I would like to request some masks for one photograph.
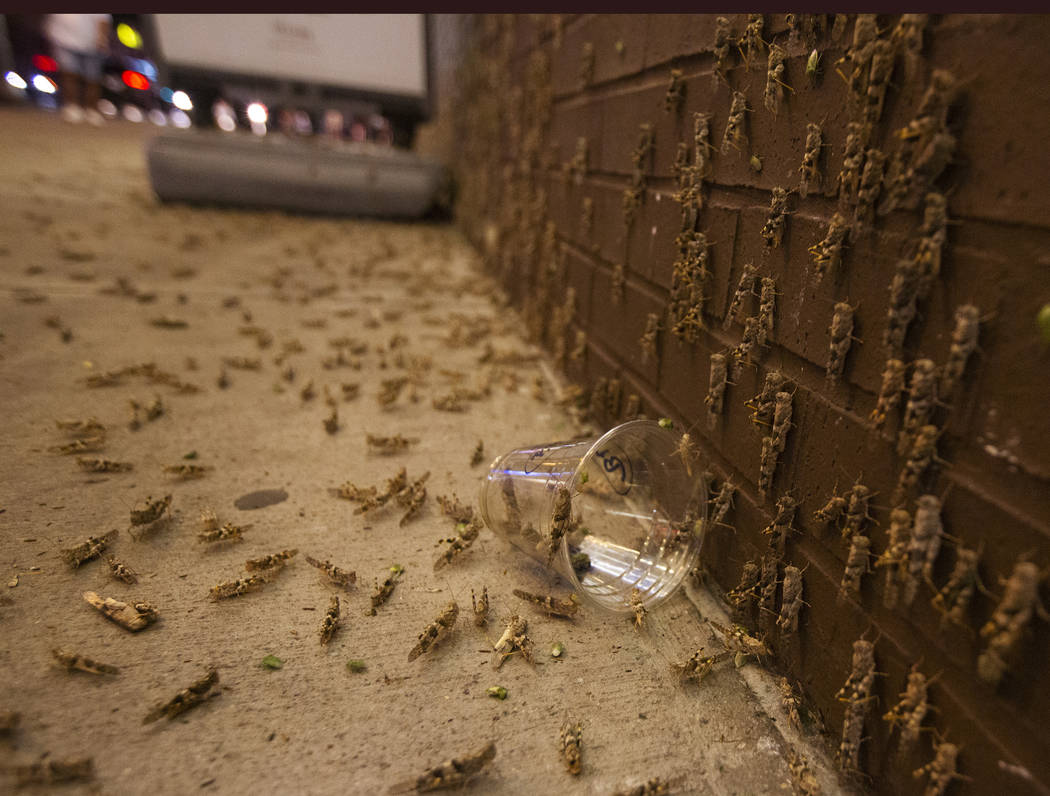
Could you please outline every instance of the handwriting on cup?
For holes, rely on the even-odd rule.
[[[632,484],[630,458],[624,455],[619,455],[610,448],[606,448],[595,453],[595,458],[601,462],[604,473],[609,483],[618,494],[625,495],[630,491]]]

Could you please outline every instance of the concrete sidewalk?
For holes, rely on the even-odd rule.
[[[566,588],[484,530],[473,548],[436,574],[437,542],[455,531],[433,498],[453,494],[473,503],[487,462],[507,449],[574,435],[543,357],[523,365],[479,364],[485,348],[529,353],[516,316],[498,303],[472,251],[454,229],[156,205],[146,180],[141,146],[149,130],[122,122],[100,129],[65,126],[53,115],[0,108],[3,154],[0,164],[0,251],[2,319],[0,401],[5,419],[0,460],[0,639],[0,709],[22,714],[11,739],[0,738],[0,762],[6,768],[41,759],[94,758],[94,779],[68,793],[377,793],[493,740],[498,754],[470,786],[477,793],[611,793],[661,776],[679,793],[790,793],[795,786],[786,760],[794,749],[803,753],[827,793],[838,791],[815,736],[802,737],[779,706],[774,677],[753,665],[720,668],[699,687],[678,685],[669,664],[718,645],[700,615],[725,620],[706,592],[677,595],[636,630],[628,619],[584,607],[574,622],[547,618],[511,596],[512,588],[565,593]],[[430,471],[424,508],[401,528],[397,507],[362,515],[330,492],[345,482],[380,486],[401,467],[414,479]],[[85,455],[133,463],[131,473],[92,474],[50,448],[70,442],[54,421],[90,416],[108,427],[103,450]],[[245,575],[244,561],[288,548],[301,551],[281,575],[257,592],[223,602],[209,599],[210,586]],[[59,551],[114,528],[120,531],[109,551],[139,574],[136,586],[114,581],[101,560],[70,570]],[[159,622],[135,635],[105,620],[80,597],[86,591],[155,604]],[[172,720],[143,725],[146,713],[212,668],[218,670],[221,696]],[[490,648],[513,612],[525,617],[538,654],[535,667],[516,657],[494,672]],[[172,495],[173,520],[137,542],[127,532],[130,508],[147,496]],[[454,634],[431,654],[405,661],[419,634],[451,598],[462,608]],[[90,388],[87,377],[150,362],[201,390],[191,395],[131,374],[112,387]],[[196,539],[199,512],[206,507],[245,529],[243,542],[210,551]],[[583,725],[583,771],[572,778],[558,755],[559,730],[570,717]],[[56,646],[120,667],[116,677],[65,672],[51,658]],[[303,560],[304,553],[357,571],[357,587],[340,593]],[[369,594],[395,562],[405,569],[389,601],[369,617]],[[437,411],[431,401],[459,387],[490,390],[460,412]],[[369,452],[366,433],[419,438],[408,450],[386,457]],[[254,511],[235,508],[236,499],[261,488],[286,490],[287,500]],[[492,598],[492,620],[485,630],[472,626],[469,595],[485,586]],[[324,648],[317,634],[333,593],[342,596],[342,625]],[[159,394],[165,413],[130,431],[129,400],[147,403]],[[384,379],[410,379],[391,408],[375,400]],[[203,478],[179,482],[162,468],[186,463],[211,467]],[[229,358],[260,359],[258,371],[226,366],[227,388],[217,384]],[[339,431],[326,433],[326,389],[337,402]],[[484,440],[484,464],[470,466],[477,440]],[[494,684],[508,689],[504,702],[485,693]],[[279,671],[261,666],[267,654],[284,661]],[[556,640],[566,645],[562,660],[548,657]],[[348,672],[349,659],[365,661],[363,673]]]

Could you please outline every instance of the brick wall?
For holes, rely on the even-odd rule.
[[[876,676],[859,764],[881,792],[922,792],[912,772],[934,756],[933,731],[902,756],[884,714],[897,703],[912,664],[933,680],[925,726],[961,748],[956,792],[1050,792],[1050,689],[1046,688],[1050,628],[1036,616],[1024,624],[1006,657],[1010,667],[997,685],[978,678],[978,659],[991,641],[980,632],[993,616],[1017,561],[1050,567],[1050,445],[1046,445],[1050,354],[1035,318],[1050,296],[1050,201],[1042,183],[1050,172],[1050,118],[1045,81],[1050,18],[989,15],[931,17],[910,44],[900,16],[879,16],[872,45],[853,47],[858,17],[765,15],[761,38],[783,49],[785,95],[774,113],[765,106],[769,49],[763,45],[747,67],[739,40],[749,15],[728,16],[732,41],[720,75],[715,51],[718,23],[713,15],[529,15],[463,19],[469,50],[460,69],[454,115],[460,221],[523,314],[530,335],[550,347],[601,425],[618,423],[635,395],[648,416],[668,416],[690,430],[712,471],[740,487],[726,527],[710,528],[704,547],[705,566],[716,589],[735,586],[745,563],[769,556],[804,569],[802,624],[797,640],[769,633],[778,668],[803,688],[837,749],[848,704],[835,699],[849,672],[853,641],[875,641]],[[846,494],[856,482],[871,488],[870,520],[861,529],[876,557],[887,549],[891,507],[914,513],[921,493],[941,498],[945,538],[910,609],[885,607],[885,566],[863,576],[858,596],[838,595],[852,541],[813,517],[834,493]],[[910,381],[917,360],[930,358],[942,371],[950,356],[956,309],[973,304],[980,313],[978,345],[953,393],[940,396],[927,421],[936,427],[936,456],[902,495],[897,487],[909,456],[896,452],[902,409],[891,410],[881,431],[871,423],[888,357],[898,356]],[[820,279],[810,248],[824,238],[836,210],[851,219],[859,199],[837,191],[850,122],[870,121],[862,162],[886,155],[886,174],[871,187],[885,198],[897,173],[912,190],[897,208],[853,225],[839,265]],[[948,197],[941,265],[896,351],[883,345],[893,282],[913,264],[930,272],[919,251],[925,196],[933,191]],[[786,378],[794,413],[770,490],[761,495],[758,476],[766,427],[752,423],[750,402],[774,369]],[[949,579],[963,548],[978,551],[981,583],[959,625],[943,624],[930,599]],[[855,308],[854,339],[838,384],[828,382],[829,328],[837,301]],[[950,72],[955,84],[946,113],[928,113],[921,137],[899,135],[919,114],[935,69]],[[760,316],[759,285],[763,276],[775,280],[775,309],[767,341],[739,358],[748,318]],[[821,183],[802,198],[798,182],[810,121],[822,125]],[[799,501],[794,529],[780,558],[762,533],[785,494]],[[707,423],[710,356],[726,352],[732,370],[722,415]],[[788,190],[786,223],[780,245],[768,249],[762,235],[776,187]],[[721,149],[734,91],[746,97],[745,146]],[[703,325],[692,341],[674,335],[672,298],[686,295]],[[755,265],[759,279],[737,318],[723,322],[746,263]],[[706,171],[696,179],[694,119],[710,113]],[[921,149],[943,132],[956,139],[943,170],[930,166]],[[682,252],[677,241],[706,235],[707,262]],[[881,114],[866,95],[877,97],[881,57],[891,65]],[[660,322],[652,356],[639,343],[653,317]],[[632,186],[641,203],[628,223],[623,198]],[[650,126],[652,147],[635,156],[643,125]],[[820,55],[816,75],[806,71],[813,49]],[[684,183],[700,200],[675,195]],[[676,69],[679,102],[668,94]],[[687,169],[675,168],[682,141]],[[857,68],[856,97],[846,81]]]

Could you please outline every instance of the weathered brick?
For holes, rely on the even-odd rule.
[[[662,328],[667,326],[662,301],[629,277],[625,286],[623,303],[613,304],[609,298],[611,294],[611,272],[603,268],[597,268],[594,273],[592,299],[591,329],[596,339],[600,339],[611,353],[618,357],[623,364],[649,383],[656,384],[658,380],[658,355],[642,363],[642,350],[639,342],[645,331],[649,314],[654,313],[660,317]],[[658,335],[661,339],[668,334],[665,328]]]

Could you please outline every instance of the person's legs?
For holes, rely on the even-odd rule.
[[[93,124],[98,125],[102,124],[103,118],[97,108],[101,93],[100,81],[102,72],[103,56],[96,53],[83,53],[81,57],[81,74],[83,78],[83,103],[88,121]]]
[[[83,117],[83,111],[81,107],[82,79],[80,73],[81,69],[80,60],[77,53],[60,47],[55,47],[54,51],[56,60],[60,68],[60,81],[62,92],[62,116],[69,122],[79,122]]]

